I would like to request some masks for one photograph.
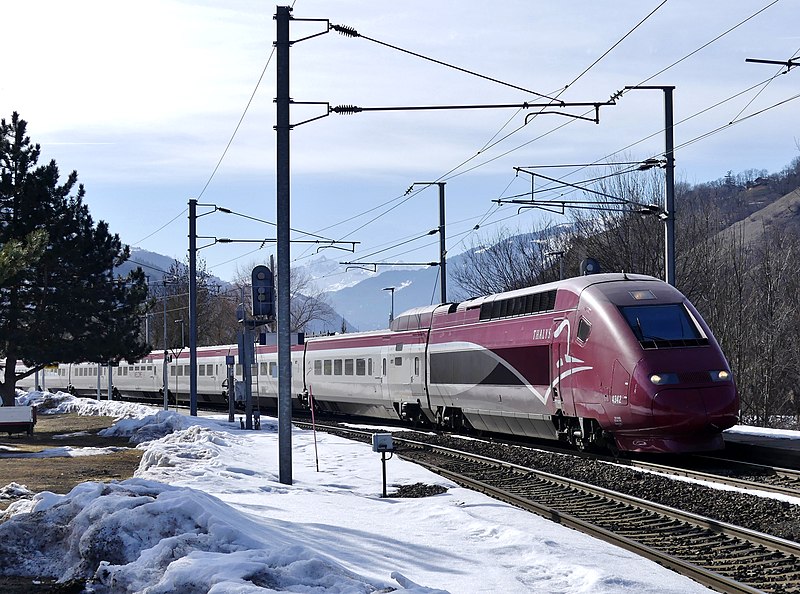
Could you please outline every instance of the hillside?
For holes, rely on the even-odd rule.
[[[722,232],[728,237],[734,236],[742,240],[745,246],[749,246],[761,240],[766,235],[773,235],[785,232],[800,234],[800,187],[769,203],[745,218],[733,224]]]

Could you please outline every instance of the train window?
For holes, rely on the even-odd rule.
[[[395,350],[398,351],[398,352],[403,350],[403,344],[396,344]]]
[[[402,364],[402,357],[396,357],[394,360],[394,365],[397,366],[401,366]]]
[[[184,374],[185,376],[189,376],[190,374],[190,365],[184,365]]]
[[[269,365],[269,375],[274,378],[278,378],[278,370],[277,363],[275,362],[270,362]]]
[[[591,325],[588,321],[583,318],[581,318],[578,325],[577,334],[577,338],[579,342],[584,343],[586,342],[588,338],[591,331]]]
[[[362,376],[366,375],[366,362],[364,358],[354,360],[356,363],[356,375]]]
[[[373,362],[371,358],[369,359],[368,360],[368,370],[367,374],[371,376],[373,375]]]
[[[623,316],[643,348],[647,349],[689,346],[704,346],[708,344],[708,339],[702,332],[699,326],[684,305],[680,304],[650,305],[643,305],[620,307]]]
[[[236,368],[235,373],[236,375],[241,377],[243,374],[243,370],[241,364],[236,364]]]
[[[321,375],[322,373],[322,360],[315,360],[314,363],[314,374],[317,375]]]
[[[385,376],[386,376],[387,372],[387,362],[385,358],[382,361],[382,375]]]
[[[268,363],[264,362],[261,362],[260,365],[259,375],[264,375],[264,376],[268,375]]]
[[[487,302],[481,303],[479,320],[487,320],[548,312],[554,310],[557,290],[549,291]]]
[[[354,363],[353,359],[345,359],[344,362],[344,371],[345,375],[350,375],[350,376],[354,375]]]
[[[342,375],[343,368],[341,359],[338,359],[334,360],[334,375]]]
[[[200,365],[199,367],[198,365],[198,375],[201,376],[205,376],[205,367],[204,365]]]
[[[213,376],[214,374],[214,365],[212,364],[208,364],[206,365],[207,371],[207,375],[209,376]]]
[[[181,365],[176,365],[176,373],[178,377],[184,376],[183,375],[183,366]]]
[[[170,376],[174,377],[176,375],[175,368],[173,365],[171,368],[170,366]]]
[[[326,359],[323,366],[324,368],[324,375],[332,375],[332,369],[333,367],[332,360],[328,359]]]
[[[414,375],[419,375],[419,369],[420,371],[419,362],[419,357],[415,357],[414,360]]]

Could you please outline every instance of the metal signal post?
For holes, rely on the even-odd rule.
[[[276,156],[277,244],[277,315],[278,379],[279,481],[283,484],[292,484],[291,423],[292,419],[291,392],[290,301],[290,100],[289,87],[290,65],[289,52],[291,45],[289,34],[290,6],[278,6],[275,19],[277,24],[276,45]]]

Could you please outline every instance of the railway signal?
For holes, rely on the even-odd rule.
[[[253,315],[271,317],[274,315],[274,279],[272,271],[266,265],[260,265],[253,268],[252,275]]]

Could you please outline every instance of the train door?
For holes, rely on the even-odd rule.
[[[388,344],[383,344],[380,351],[380,358],[377,365],[376,374],[379,374],[381,391],[382,398],[386,401],[391,401],[391,394],[388,373],[389,369],[390,347]]]
[[[413,369],[409,369],[413,361],[413,357],[409,362],[409,355],[404,349],[407,345],[401,344],[389,345],[386,355],[387,363],[386,384],[389,390],[389,402],[396,402],[408,401],[411,397],[411,380]]]
[[[555,318],[552,335],[551,358],[553,401],[556,409],[562,410],[565,416],[576,416],[573,392],[573,383],[572,372],[576,362],[570,351],[571,342],[574,331],[571,326],[569,318]]]

